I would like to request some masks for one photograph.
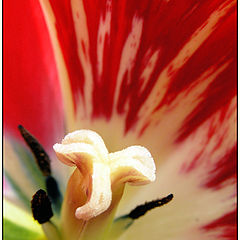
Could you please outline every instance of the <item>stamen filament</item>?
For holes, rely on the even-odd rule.
[[[166,204],[172,200],[173,198],[173,194],[169,194],[168,196],[161,199],[158,199],[138,206],[129,213],[129,214],[121,216],[114,220],[112,227],[107,239],[105,240],[116,240],[121,236],[123,232],[127,229],[133,224],[135,220],[142,216],[147,212],[154,208],[162,206]]]
[[[52,176],[48,176],[47,178],[46,176],[46,187],[48,195],[51,200],[53,204],[53,206],[54,212],[60,215],[62,203],[63,199],[62,200],[62,195],[59,189],[58,185],[56,181]]]
[[[48,240],[61,240],[61,237],[59,232],[56,226],[50,221],[49,221],[47,222],[46,222],[42,224],[41,225],[44,232]]]

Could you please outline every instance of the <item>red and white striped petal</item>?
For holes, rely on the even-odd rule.
[[[88,119],[102,117],[109,119],[116,114],[123,114],[125,119],[124,129],[127,131],[137,125],[138,132],[142,134],[148,125],[155,125],[166,111],[174,108],[184,98],[187,104],[181,118],[179,120],[180,124],[203,100],[210,97],[209,86],[217,85],[230,76],[232,80],[227,84],[229,93],[224,103],[231,98],[233,94],[231,90],[234,78],[233,71],[235,66],[234,61],[236,57],[236,28],[235,24],[236,12],[236,1],[186,1],[179,3],[175,1],[162,2],[141,0],[137,7],[134,2],[128,4],[124,1],[59,1],[49,0],[42,3],[53,43],[57,43],[61,50],[70,82],[75,104],[76,112],[81,118]]]
[[[213,231],[208,231],[212,222],[216,222],[234,211],[235,179],[235,159],[230,158],[231,165],[230,169],[222,163],[236,143],[234,123],[236,120],[234,115],[236,86],[236,1],[186,1],[182,2],[170,1],[163,2],[149,1],[140,1],[138,5],[119,1],[70,1],[65,4],[49,0],[50,12],[55,15],[55,33],[62,50],[73,93],[77,117],[80,121],[78,126],[97,130],[114,150],[118,146],[125,146],[131,143],[144,145],[159,158],[158,162],[167,161],[159,170],[159,176],[153,196],[157,197],[163,190],[176,192],[176,203],[172,205],[173,211],[169,215],[177,216],[170,223],[178,225],[179,220],[183,225],[175,233],[170,230],[169,238],[175,239],[186,238],[192,231],[195,237],[210,239],[223,236],[227,227],[220,221],[221,230],[214,225]],[[194,170],[184,172],[184,168],[191,168],[195,164]],[[183,209],[187,207],[191,208],[188,216]],[[143,197],[138,199],[145,200],[146,191],[141,191]],[[219,188],[219,182],[228,186]],[[75,65],[70,64],[75,58]],[[163,231],[163,239],[167,237]],[[156,218],[160,216],[155,212]],[[63,7],[68,10],[63,12]]]
[[[142,136],[158,155],[162,155],[171,151],[171,147],[175,140],[186,137],[212,114],[231,100],[235,93],[236,77],[236,1],[186,1],[179,3],[175,1],[157,2],[159,1],[140,1],[137,7],[135,3],[128,4],[124,1],[69,1],[63,2],[50,0],[41,2],[43,7],[54,45],[58,44],[57,57],[61,49],[68,77],[65,81],[70,80],[78,123],[70,128],[87,128],[97,130],[103,138],[109,138],[109,144],[116,150],[115,146],[126,146],[131,144],[124,145],[121,139],[127,133],[130,139],[136,139],[136,135]],[[119,129],[114,129],[117,124]]]
[[[236,116],[235,99],[224,111],[219,111],[211,117],[182,143],[176,145],[175,151],[170,154],[166,162],[158,168],[157,181],[148,188],[134,193],[132,200],[127,198],[122,201],[121,211],[126,213],[132,209],[137,203],[141,204],[148,194],[148,199],[155,199],[173,192],[174,197],[173,201],[168,205],[150,212],[142,219],[133,224],[121,239],[132,239],[137,233],[138,239],[145,239],[152,232],[151,239],[169,239],[173,240],[184,239],[203,239],[211,240],[216,239],[236,239],[236,154],[235,143],[236,139],[235,126]],[[226,118],[222,118],[224,114]]]

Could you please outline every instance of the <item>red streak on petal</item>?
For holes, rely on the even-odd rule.
[[[236,93],[236,6],[232,7],[218,22],[214,30],[181,68],[177,70],[171,65],[173,60],[188,42],[195,31],[200,28],[203,32],[207,20],[216,10],[233,2],[232,0],[173,1],[143,0],[137,2],[123,0],[117,1],[98,0],[100,1],[87,0],[83,1],[88,31],[89,50],[82,41],[78,46],[76,33],[82,29],[74,29],[73,15],[70,1],[62,1],[50,0],[56,19],[56,26],[58,37],[63,53],[71,83],[75,104],[79,101],[79,92],[86,104],[84,89],[85,85],[90,82],[93,89],[89,89],[92,99],[92,118],[102,118],[111,119],[114,105],[118,114],[125,114],[125,131],[132,129],[139,119],[139,112],[148,98],[151,94],[160,74],[169,65],[168,73],[171,80],[166,84],[167,90],[162,100],[156,99],[158,102],[155,112],[163,106],[167,106],[193,83],[208,69],[213,67],[217,69],[225,63],[229,64],[223,72],[217,76],[204,93],[202,102],[187,118],[178,137],[179,142],[184,139],[202,123],[224,105],[228,103]],[[132,21],[137,18],[143,22],[139,46],[136,50],[136,55],[132,60],[132,66],[124,72],[120,80],[118,78],[123,50],[126,42],[132,31]],[[150,56],[157,51],[159,52],[155,66],[146,83],[142,88],[144,80],[141,76],[146,66],[150,67],[149,60]],[[92,79],[85,79],[84,69],[78,55],[78,47],[90,62],[89,69]],[[106,21],[109,11],[111,16],[109,32],[108,31],[99,37],[99,30],[102,22]],[[99,44],[103,44],[103,53],[101,61],[103,71],[99,74],[99,55],[98,50]],[[132,49],[136,48],[137,44],[133,43]],[[119,92],[115,92],[119,83]],[[128,58],[132,57],[130,52]]]
[[[237,47],[236,42],[236,21],[233,19],[236,19],[235,11],[227,21],[222,24],[220,28],[216,31],[216,35],[212,36],[203,47],[199,54],[201,55],[196,57],[197,60],[195,66],[187,66],[185,70],[182,74],[181,80],[185,77],[185,81],[178,81],[176,84],[183,83],[190,80],[188,79],[194,76],[193,75],[201,73],[201,71],[214,64],[214,63],[219,64],[223,61],[232,61],[229,65],[213,82],[208,88],[204,94],[204,99],[192,113],[188,117],[184,124],[177,140],[182,141],[195,129],[199,126],[209,117],[216,112],[216,111],[224,106],[227,106],[232,97],[236,95],[237,75],[237,60],[236,51]],[[225,35],[224,31],[229,31],[229,34]],[[191,70],[190,74],[186,73],[190,68]],[[210,53],[206,59],[206,52]],[[201,64],[199,66],[196,64]],[[178,87],[175,85],[176,89]],[[199,72],[199,68],[201,69]],[[214,40],[219,39],[216,41]],[[231,47],[230,49],[229,44]]]
[[[4,60],[3,73],[3,98],[4,128],[10,133],[20,137],[17,127],[20,123],[37,137],[43,145],[50,146],[59,138],[63,131],[63,112],[59,85],[55,62],[48,32],[42,12],[38,1],[28,0],[24,2],[20,1],[9,0],[4,2],[4,21],[3,56]]]
[[[73,15],[72,17],[71,2],[67,1],[49,0],[56,19],[56,23],[55,24],[58,36],[58,38],[61,47],[68,72],[73,93],[75,100],[74,104],[78,98],[79,92],[83,93],[84,78],[83,75],[82,67],[79,60],[78,55],[78,51],[77,40],[74,28]],[[76,109],[76,104],[75,107]]]
[[[207,182],[204,183],[204,186],[209,188],[213,188],[217,189],[222,187],[224,182],[231,180],[228,184],[234,184],[236,183],[237,175],[237,147],[235,146],[221,159],[215,164],[213,168],[209,170]]]
[[[213,1],[209,6],[209,2],[202,1],[195,7],[193,2],[186,6],[184,4],[180,6],[176,3],[172,6],[160,6],[154,9],[148,8],[148,14],[155,13],[150,16],[146,14],[144,16],[144,30],[141,44],[133,71],[131,76],[132,82],[127,86],[123,81],[119,103],[125,104],[127,98],[130,98],[130,109],[127,114],[126,127],[127,132],[138,120],[138,112],[150,93],[161,71],[167,66],[180,50],[194,31],[203,23],[216,7],[217,8],[222,2]],[[183,91],[192,83],[208,68],[214,65],[231,60],[232,62],[222,75],[217,78],[212,84],[204,97],[204,102],[207,107],[200,106],[193,114],[195,118],[185,124],[185,132],[180,136],[179,140],[186,137],[198,126],[225,103],[229,102],[234,94],[236,94],[236,17],[235,7],[219,23],[217,28],[208,39],[182,68],[178,73],[172,73],[171,82],[168,83],[168,90],[165,95],[158,108],[169,104]],[[145,66],[142,62],[143,57],[150,45],[154,49],[161,48],[161,57],[158,59],[157,66],[152,74],[148,83],[144,90],[140,93],[141,84],[140,73]],[[189,9],[196,9],[194,10],[188,14]],[[165,14],[160,14],[163,9]],[[118,107],[123,110],[123,105]],[[212,109],[208,110],[210,104]],[[155,12],[159,9],[159,13]]]
[[[111,33],[110,36],[107,36],[104,43],[103,68],[102,76],[98,76],[97,71],[97,42],[96,42],[100,18],[101,16],[105,19],[106,5],[106,1],[98,1],[98,7],[95,6],[95,1],[90,1],[86,0],[84,3],[88,20],[88,26],[90,38],[90,55],[92,63],[93,71],[94,86],[93,91],[93,117],[104,116],[109,119],[112,113],[113,102],[115,91],[117,76],[119,68],[120,60],[124,43],[131,28],[131,22],[132,18],[127,16],[131,14],[125,11],[127,6],[125,0],[121,1],[112,1],[112,13],[113,17],[111,23],[110,29]]]
[[[231,118],[235,117],[235,109],[234,105],[230,106],[227,106],[222,107],[222,111],[218,113],[218,117],[208,120],[206,127],[207,128],[206,135],[199,148],[193,149],[193,155],[188,157],[192,160],[187,161],[182,165],[181,169],[181,173],[185,174],[203,168],[207,177],[206,179],[202,180],[201,186],[217,190],[221,188],[226,187],[226,185],[235,185],[237,177],[237,150],[236,145],[235,132],[234,128],[230,131],[231,125],[226,125]],[[226,141],[224,141],[230,137],[234,141],[230,144]],[[220,150],[225,148],[225,152],[222,152],[222,155],[218,155]],[[202,134],[204,130],[203,131],[198,130]],[[201,140],[201,134],[199,136]],[[196,139],[197,141],[200,139]]]
[[[235,211],[229,213],[207,225],[202,228],[207,231],[216,229],[217,230],[219,228],[223,229],[223,233],[219,236],[217,237],[226,239],[230,240],[234,240],[237,239],[237,210],[233,210]]]

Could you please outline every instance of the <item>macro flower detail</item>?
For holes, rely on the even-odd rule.
[[[237,39],[237,0],[140,0],[136,1],[120,0],[3,0],[3,131],[4,135],[3,166],[4,171],[3,186],[4,197],[3,206],[3,240],[133,240],[184,240],[188,239],[215,240],[237,240],[237,234]]]
[[[88,201],[82,206],[77,208],[75,214],[77,218],[86,220],[86,221],[98,215],[107,210],[111,203],[112,197],[112,192],[111,188],[119,188],[119,185],[124,184],[127,182],[133,185],[139,185],[146,184],[155,180],[155,165],[150,153],[146,148],[139,146],[132,146],[120,151],[113,153],[109,153],[101,137],[95,132],[88,130],[79,130],[69,134],[62,140],[62,144],[55,144],[53,147],[59,160],[68,165],[72,166],[72,165],[76,166],[84,178]]]

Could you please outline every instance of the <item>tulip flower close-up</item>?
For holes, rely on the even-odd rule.
[[[236,135],[237,77],[237,1],[233,0],[29,0],[3,0],[3,99],[4,167],[3,186],[4,197],[3,206],[3,239],[8,240],[212,240],[237,240],[237,139]]]

